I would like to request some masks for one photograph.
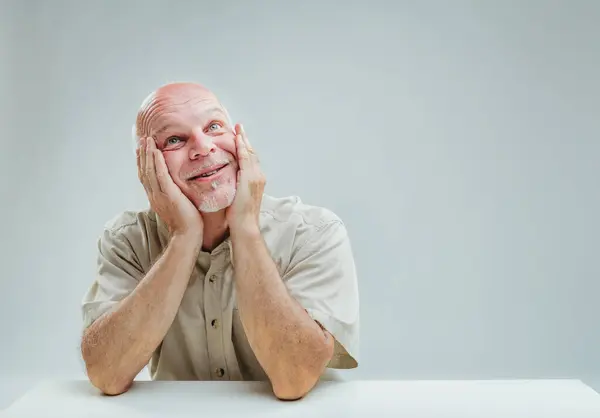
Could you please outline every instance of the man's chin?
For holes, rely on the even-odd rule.
[[[230,190],[218,190],[208,195],[203,196],[197,206],[199,211],[203,213],[213,213],[218,212],[225,209],[230,206],[233,202],[235,195],[235,188],[231,188]]]

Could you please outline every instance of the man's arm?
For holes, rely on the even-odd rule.
[[[332,239],[320,235],[295,261],[295,268],[286,274],[286,284],[280,275],[260,233],[259,217],[264,186],[266,182],[257,157],[248,140],[242,126],[238,124],[236,128],[235,144],[240,170],[238,174],[238,185],[233,203],[226,211],[232,245],[232,259],[235,275],[237,302],[243,326],[255,355],[271,381],[274,394],[281,399],[299,399],[312,389],[335,353],[344,359],[351,358],[343,347],[336,353],[336,346],[340,340],[354,352],[353,340],[358,330],[358,306],[354,268],[347,239],[340,231]],[[321,294],[325,305],[315,309],[314,293]],[[312,296],[306,296],[306,289],[312,289]]]
[[[230,230],[233,254],[232,259],[235,275],[237,301],[241,320],[250,345],[257,359],[269,378],[275,395],[281,399],[299,399],[312,389],[334,353],[334,338],[313,320],[299,303],[289,294],[262,238],[259,225],[259,216],[263,192],[266,181],[257,157],[241,125],[237,123],[235,141],[239,167],[238,184],[234,201],[226,212]]]
[[[236,288],[240,317],[250,344],[258,360],[272,383],[274,394],[281,399],[297,399],[303,397],[315,385],[333,354],[334,340],[332,336],[311,318],[300,304],[289,294],[267,249],[259,230],[232,231],[233,262],[235,274]]]
[[[128,390],[136,376],[149,361],[154,351],[164,337],[176,315],[195,263],[201,245],[201,241],[196,234],[192,236],[184,235],[176,235],[172,237],[165,251],[134,290],[120,302],[116,309],[103,315],[85,330],[82,340],[82,353],[90,382],[106,394],[117,395]]]
[[[153,353],[166,334],[174,319],[181,302],[202,244],[203,222],[198,210],[173,182],[161,152],[157,149],[153,137],[142,138],[136,153],[138,176],[146,192],[151,207],[169,228],[171,238],[164,252],[140,281],[119,303],[114,310],[101,316],[84,331],[81,348],[89,379],[94,385],[107,394],[120,394],[128,389],[136,376],[149,361]],[[132,276],[120,267],[115,266],[119,275]],[[123,264],[124,259],[113,254]],[[112,263],[108,262],[104,267],[108,267]]]

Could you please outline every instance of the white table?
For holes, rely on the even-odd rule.
[[[432,381],[360,381],[322,382],[304,399],[292,402],[283,402],[274,398],[266,384],[258,382],[138,382],[125,394],[113,397],[102,395],[85,380],[77,381],[49,381],[38,384],[0,413],[0,417],[100,417],[104,418],[171,417],[297,417],[393,417],[427,418],[431,417],[474,418],[600,418],[600,395],[578,380]]]

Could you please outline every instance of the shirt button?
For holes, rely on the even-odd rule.
[[[215,371],[216,375],[220,378],[224,376],[225,372],[223,368],[217,368]]]
[[[217,319],[213,319],[211,322],[211,326],[215,329],[219,328],[218,327],[218,321]]]
[[[217,277],[215,276],[217,275],[211,275],[209,279],[210,284],[211,283],[214,283]]]

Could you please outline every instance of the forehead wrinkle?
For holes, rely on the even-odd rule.
[[[147,101],[143,107],[139,111],[137,119],[138,129],[138,136],[146,135],[150,132],[148,129],[152,120],[155,119],[155,110],[162,100],[154,96],[151,100]]]
[[[150,134],[150,128],[154,122],[162,116],[170,113],[174,113],[176,109],[169,110],[175,108],[191,104],[192,106],[204,102],[216,102],[214,107],[205,111],[208,112],[219,112],[229,121],[229,116],[213,93],[211,93],[199,98],[198,95],[190,95],[183,101],[174,102],[172,97],[168,95],[151,94],[143,104],[138,114],[137,121],[136,120],[138,137],[145,134]],[[156,132],[154,134],[161,133],[172,124],[167,123]],[[156,108],[164,104],[164,109]]]
[[[145,98],[140,107],[137,114],[136,121],[136,136],[140,137],[145,134],[147,118],[149,113],[153,107],[155,107],[158,100],[156,91],[151,93]]]
[[[145,109],[140,112],[140,130],[142,134],[150,135],[150,126],[160,117],[166,114],[172,113],[175,111],[168,109],[174,105],[168,103],[168,99],[158,97],[148,104]],[[165,103],[166,102],[165,108],[161,110],[159,106]]]

